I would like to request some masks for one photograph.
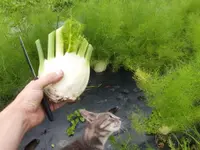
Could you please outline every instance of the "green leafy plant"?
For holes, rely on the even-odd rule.
[[[119,134],[119,136],[113,136],[113,135],[109,137],[109,141],[114,149],[117,150],[139,150],[141,149],[138,145],[133,143],[134,137],[129,134],[128,135],[126,138],[127,139],[122,138]],[[146,142],[146,146],[145,150],[153,150],[153,148],[147,143]]]
[[[112,135],[112,136],[109,137],[109,141],[115,150],[139,150],[139,148],[136,144],[132,144],[132,138],[129,134],[128,139],[125,140],[120,137],[121,136],[116,137]]]
[[[146,127],[146,131],[152,133],[156,133],[160,132],[163,127],[169,127],[170,132],[177,131],[183,131],[187,129],[192,125],[194,125],[199,121],[200,115],[199,117],[200,112],[199,105],[200,75],[198,72],[200,64],[198,57],[197,60],[177,69],[169,71],[167,75],[163,76],[159,76],[155,74],[149,76],[144,76],[140,71],[136,72],[136,78],[140,81],[139,86],[143,89],[147,96],[148,100],[148,105],[152,107],[153,111],[150,117],[145,119]]]
[[[163,145],[168,145],[168,147],[172,150],[196,150],[200,148],[200,134],[196,127],[195,126],[188,129],[188,130],[178,134],[171,133],[166,136],[161,135],[157,136],[156,141],[162,141]],[[164,140],[161,139],[163,138]],[[158,142],[157,144],[159,144]]]
[[[72,113],[67,116],[67,120],[70,122],[70,127],[68,127],[68,129],[66,131],[68,136],[73,136],[75,133],[76,128],[79,123],[81,123],[85,122],[85,120],[82,116],[79,111],[81,109],[77,110],[76,110]]]
[[[72,7],[73,5],[76,1],[77,0],[49,0],[51,5],[52,10],[58,12],[60,12],[64,10],[65,9]]]
[[[134,72],[139,67],[140,67],[148,71],[157,71],[162,74],[166,72],[171,67],[181,63],[192,59],[196,50],[191,43],[190,34],[191,27],[190,24],[199,18],[192,14],[200,12],[197,9],[193,10],[193,7],[200,4],[195,0],[179,0],[177,1],[173,0],[167,1],[153,0],[149,1],[143,0],[127,0],[123,1],[111,0],[110,1],[104,0],[99,1],[97,0],[89,0],[76,4],[73,8],[73,15],[86,25],[85,34],[95,49],[93,60],[94,69],[97,62],[107,61],[113,66],[116,71],[119,67],[123,67]],[[197,4],[193,5],[194,1]],[[193,15],[193,17],[189,16]]]
[[[152,107],[153,111],[150,117],[142,113],[139,115],[134,115],[132,120],[134,128],[149,133],[154,133],[169,134],[175,132],[179,132],[186,131],[194,125],[199,121],[199,89],[199,72],[198,74],[199,66],[199,58],[200,43],[199,39],[200,35],[199,20],[199,12],[195,9],[195,5],[199,6],[199,2],[195,1],[191,1],[191,2],[187,7],[188,20],[186,20],[188,27],[188,31],[187,36],[190,41],[190,44],[193,49],[194,55],[192,60],[188,62],[181,61],[179,64],[171,68],[167,67],[167,73],[163,75],[157,69],[153,72],[145,68],[140,68],[136,70],[135,74],[135,78],[138,82],[138,86],[145,92],[147,99],[148,105]],[[182,145],[180,149],[189,144],[187,138],[182,138]],[[192,11],[192,14],[188,13]]]

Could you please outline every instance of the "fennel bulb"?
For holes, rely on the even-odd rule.
[[[106,70],[108,65],[108,61],[106,60],[102,60],[97,62],[96,63],[94,66],[94,68],[93,68],[96,73],[100,73],[105,71]]]
[[[63,70],[65,76],[59,82],[45,87],[45,93],[49,98],[52,102],[69,101],[74,101],[83,93],[87,86],[89,80],[90,74],[90,59],[92,54],[93,48],[88,42],[82,35],[82,28],[81,24],[74,20],[70,19],[69,18],[63,26],[49,34],[48,41],[48,50],[47,59],[44,59],[42,48],[39,40],[36,41],[36,44],[39,56],[40,64],[38,74],[39,77],[44,76],[49,73],[55,71],[59,69]],[[56,50],[53,49],[56,48]],[[56,45],[55,43],[56,40]]]
[[[159,128],[159,132],[164,135],[168,135],[172,130],[173,129],[167,126],[161,126],[163,127]]]

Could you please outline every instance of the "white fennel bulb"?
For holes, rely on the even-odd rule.
[[[82,31],[81,24],[74,20],[71,19],[66,21],[65,25],[49,34],[48,43],[48,50],[47,59],[45,59],[43,54],[41,45],[39,40],[36,41],[36,44],[38,51],[40,63],[38,74],[39,77],[44,76],[49,73],[55,71],[59,69],[63,70],[64,76],[60,81],[54,84],[50,85],[45,88],[45,93],[49,98],[52,102],[69,101],[74,101],[83,93],[87,86],[89,80],[90,74],[90,60],[93,49],[86,39],[81,35]]]
[[[108,61],[106,60],[100,60],[102,61],[97,61],[94,66],[94,68],[93,68],[96,73],[100,73],[105,71],[106,70],[108,65]]]

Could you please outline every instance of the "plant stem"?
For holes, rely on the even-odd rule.
[[[84,57],[86,53],[88,47],[88,43],[86,39],[84,38],[80,46],[78,53],[79,56]]]
[[[68,38],[69,42],[69,43],[67,51],[68,53],[71,49],[72,41],[72,20],[68,21],[70,22],[69,27],[69,40]]]
[[[190,134],[186,132],[183,132],[190,137],[191,137],[199,146],[200,142],[196,141],[198,140]]]
[[[44,56],[41,44],[40,40],[38,39],[37,41],[36,39],[36,43],[35,41],[37,49],[39,58],[39,62],[40,62],[38,74],[40,75],[44,68]]]
[[[48,52],[47,59],[49,60],[54,58],[55,46],[55,31],[51,32],[48,36]]]
[[[87,49],[87,51],[85,57],[88,62],[90,62],[91,57],[93,49],[92,45],[90,43]]]
[[[56,57],[59,56],[63,56],[64,54],[64,42],[62,32],[62,27],[60,27],[60,28],[56,30]]]
[[[172,134],[173,136],[176,140],[179,146],[180,144],[181,146],[180,142],[177,137],[173,132]]]

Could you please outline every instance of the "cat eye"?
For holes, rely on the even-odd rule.
[[[113,116],[111,115],[108,116],[111,118],[113,118]]]

